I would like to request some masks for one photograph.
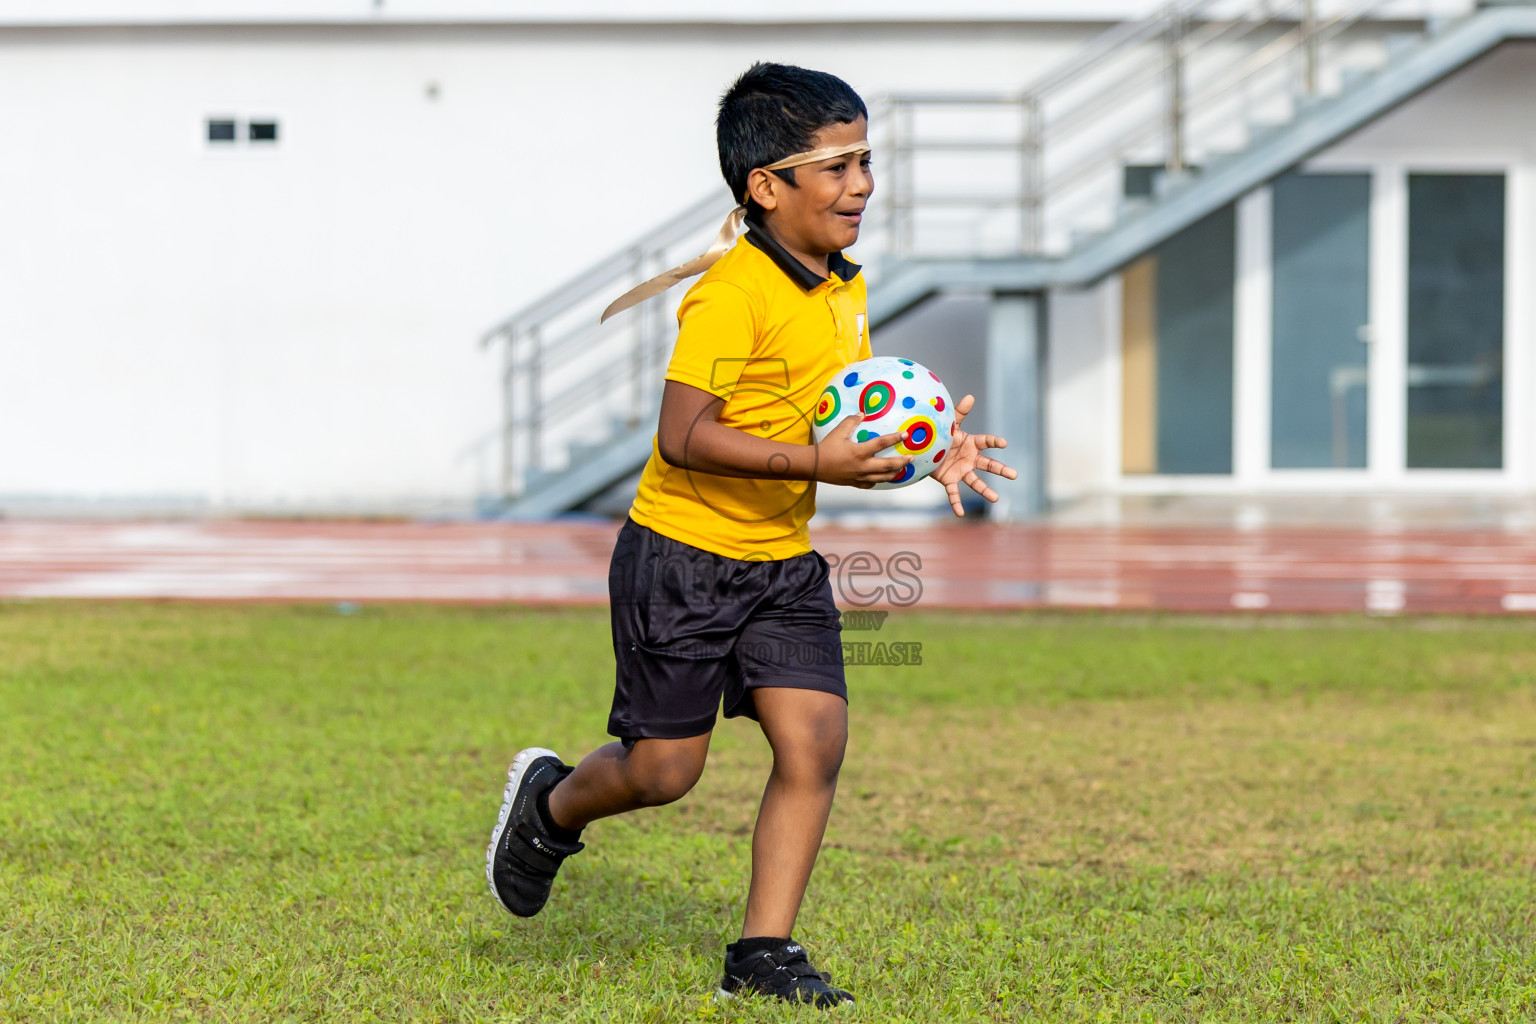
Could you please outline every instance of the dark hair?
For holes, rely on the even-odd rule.
[[[750,171],[810,148],[814,135],[831,125],[851,123],[868,114],[864,102],[852,88],[834,75],[789,65],[755,62],[721,97],[716,124],[717,142],[721,171],[733,195],[739,200],[745,195]],[[794,167],[772,172],[794,186]],[[750,211],[760,213],[755,203],[748,201]]]

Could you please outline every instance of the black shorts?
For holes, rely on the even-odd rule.
[[[608,731],[630,744],[637,738],[687,738],[711,731],[723,698],[725,717],[756,717],[750,691],[760,687],[787,687],[824,691],[847,700],[838,611],[833,599],[828,563],[815,551],[782,560],[751,561],[728,558],[676,541],[626,518],[614,549],[609,578],[616,685]]]

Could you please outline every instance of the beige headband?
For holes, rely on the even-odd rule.
[[[663,292],[686,279],[704,272],[722,257],[738,238],[748,209],[744,202],[732,210],[711,245],[704,253],[633,288],[612,302],[602,313],[600,323],[612,316]],[[871,152],[871,147],[866,139],[846,146],[821,148],[796,154],[765,166],[763,170],[774,171],[828,160],[838,157]]]

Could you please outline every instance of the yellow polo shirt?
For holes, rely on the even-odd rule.
[[[829,258],[831,277],[823,279],[797,260],[750,220],[748,232],[688,292],[679,308],[679,333],[665,377],[710,392],[726,400],[717,421],[730,428],[792,444],[812,444],[812,414],[823,387],[836,371],[870,355],[865,286],[858,267],[836,253]],[[638,523],[674,540],[730,558],[780,560],[811,551],[808,523],[815,511],[815,481],[723,477],[672,466],[663,460],[655,439],[629,515]]]

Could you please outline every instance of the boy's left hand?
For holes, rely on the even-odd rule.
[[[1017,472],[1004,464],[981,453],[987,449],[1004,448],[1008,445],[1004,438],[994,435],[969,433],[961,429],[961,424],[974,405],[974,396],[967,394],[956,404],[954,427],[948,453],[943,461],[930,476],[946,488],[953,510],[957,516],[964,516],[959,487],[961,480],[989,502],[997,502],[998,496],[977,474],[977,470],[988,472],[1011,480],[1017,478]]]

